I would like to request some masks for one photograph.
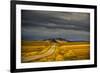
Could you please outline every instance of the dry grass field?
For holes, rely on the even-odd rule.
[[[90,46],[89,42],[70,42],[58,40],[55,41],[57,42],[55,42],[48,40],[42,40],[38,41],[22,41],[21,47],[22,45],[21,52],[21,61],[22,63],[37,62],[47,62],[51,61],[49,62],[54,61],[66,61],[71,60],[69,61],[74,60],[85,60],[90,58]]]

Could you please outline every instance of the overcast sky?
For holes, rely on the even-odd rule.
[[[22,20],[21,24],[22,28],[21,26],[22,30],[22,40],[37,40],[46,39],[59,38],[63,38],[70,41],[89,41],[90,27],[90,17],[89,13],[84,13],[68,12],[64,12],[48,11],[44,11],[28,10],[22,10],[21,13],[21,22]]]

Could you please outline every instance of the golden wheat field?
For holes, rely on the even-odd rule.
[[[89,42],[71,42],[63,41],[55,40],[58,42],[53,42],[49,40],[44,41],[42,40],[38,41],[22,41],[21,47],[22,45],[21,52],[21,61],[22,63],[37,62],[44,62],[59,61],[67,61],[71,60],[69,61],[74,60],[85,60],[90,58],[90,46]]]

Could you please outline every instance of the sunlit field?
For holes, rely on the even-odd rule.
[[[21,51],[21,61],[22,63],[37,62],[46,62],[61,61],[65,61],[80,60],[86,60],[90,58],[90,46],[89,42],[72,42],[68,41],[70,42],[58,40],[54,41],[56,42],[49,40],[41,40],[39,41],[22,41],[21,48],[22,46]]]

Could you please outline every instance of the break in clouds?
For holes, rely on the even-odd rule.
[[[64,12],[48,11],[44,11],[28,10],[22,10],[21,13],[21,22],[22,20],[21,24],[22,36],[22,40],[37,40],[48,39],[57,38],[61,38],[71,41],[89,41],[90,29],[90,14],[88,13],[71,12]]]

